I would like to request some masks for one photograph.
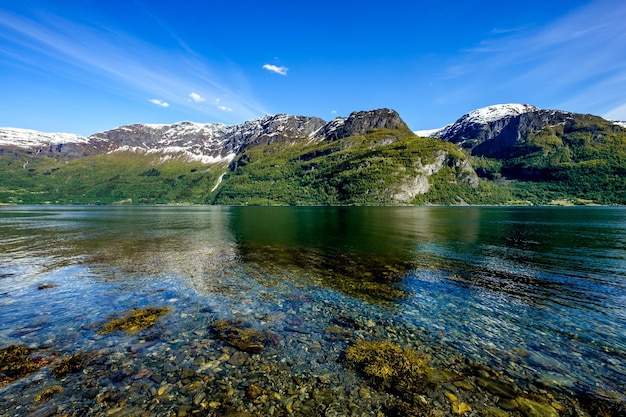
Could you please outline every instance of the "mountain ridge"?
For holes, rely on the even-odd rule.
[[[352,113],[328,122],[316,117],[281,114],[266,116],[235,125],[183,121],[171,124],[136,124],[126,125],[88,136],[43,133],[25,129],[0,129],[0,201],[27,202],[112,203],[118,201],[152,203],[182,202],[236,204],[508,204],[515,202],[541,204],[555,200],[626,204],[626,130],[618,124],[597,117],[556,110],[543,110],[531,105],[508,104],[490,106],[470,112],[445,128],[420,137],[410,130],[396,111],[387,108]]]

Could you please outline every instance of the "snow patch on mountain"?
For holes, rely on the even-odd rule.
[[[66,133],[46,133],[28,129],[14,128],[0,128],[0,146],[14,146],[22,148],[26,148],[44,146],[73,143],[88,143],[88,138],[76,134]]]
[[[626,121],[613,121],[613,125],[614,124],[626,129]]]
[[[433,129],[419,130],[413,131],[414,134],[420,137],[438,137],[438,134],[445,129],[452,125],[446,125],[445,127],[441,128]]]
[[[469,123],[479,123],[484,124],[508,117],[514,117],[526,113],[541,110],[533,105],[523,104],[501,104],[484,107],[474,110],[459,119]]]
[[[455,122],[447,125],[441,128],[433,129],[417,130],[413,132],[418,136],[423,137],[443,138],[454,135],[458,131],[468,125],[475,124],[488,124],[503,119],[517,116],[531,112],[542,110],[534,105],[510,103],[511,104],[501,104],[484,107],[472,111],[464,115]]]

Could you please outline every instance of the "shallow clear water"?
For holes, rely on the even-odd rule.
[[[172,345],[203,336],[211,319],[248,316],[262,323],[283,341],[273,352],[293,366],[294,372],[341,372],[341,364],[324,360],[334,348],[324,331],[334,323],[357,319],[373,328],[373,333],[415,347],[428,346],[442,365],[456,354],[487,365],[522,384],[533,384],[624,399],[626,379],[626,208],[318,208],[214,207],[18,207],[0,207],[0,348],[16,343],[63,353],[106,349],[124,351],[128,345],[144,339],[128,334],[98,335],[95,330],[112,315],[132,308],[153,305],[170,305],[176,312],[165,317],[154,332]],[[150,356],[169,355],[172,351],[157,346]],[[1,388],[5,394],[24,387],[9,385]]]

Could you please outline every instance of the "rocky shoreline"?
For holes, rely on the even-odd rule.
[[[268,292],[263,302],[275,305],[266,311],[248,299],[249,308],[225,310],[221,305],[198,307],[194,312],[181,308],[146,308],[148,312],[166,314],[162,319],[151,317],[145,326],[134,321],[131,330],[120,326],[120,317],[111,320],[118,325],[112,335],[93,328],[98,343],[105,345],[102,349],[65,355],[47,348],[25,348],[24,357],[38,360],[39,364],[20,378],[5,381],[0,388],[0,408],[3,416],[27,416],[31,417],[72,416],[209,416],[232,417],[272,416],[401,416],[586,417],[623,415],[625,403],[595,396],[581,397],[579,393],[547,386],[545,381],[515,381],[500,370],[474,362],[441,346],[421,344],[416,329],[399,329],[383,317],[359,316],[347,306],[341,310],[334,302],[310,303],[305,293],[293,292],[291,301],[277,302]],[[142,309],[126,317],[138,317]]]

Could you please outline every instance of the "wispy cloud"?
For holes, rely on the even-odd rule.
[[[264,64],[262,69],[265,69],[271,72],[285,76],[286,74],[287,76],[288,68],[283,66],[278,66],[270,64]]]
[[[623,93],[626,89],[626,32],[626,3],[620,0],[597,0],[588,4],[543,27],[527,27],[507,33],[501,30],[494,31],[491,37],[480,42],[476,47],[462,51],[461,55],[448,65],[446,72],[448,81],[459,83],[465,94],[487,94],[489,90],[508,92],[514,99],[518,96],[533,96],[546,104],[576,111],[616,111],[626,104]]]
[[[601,116],[609,120],[626,121],[626,103],[624,103],[610,110],[606,113]]]
[[[220,110],[226,112],[232,112],[233,110],[232,108],[225,106],[221,105],[217,107]]]
[[[199,103],[206,101],[202,96],[194,92],[193,92],[188,95],[188,96],[192,102]]]
[[[148,101],[158,106],[166,108],[170,106],[170,104],[159,99],[151,99]]]
[[[188,93],[201,90],[208,96],[229,96],[235,119],[244,120],[267,113],[248,92],[247,80],[242,74],[232,75],[238,69],[230,66],[227,70],[214,66],[209,66],[203,58],[183,47],[178,50],[164,49],[130,36],[124,31],[118,31],[107,26],[92,26],[80,25],[51,14],[42,14],[35,18],[29,18],[0,10],[0,43],[3,43],[0,59],[10,53],[19,57],[15,64],[38,71],[53,72],[58,75],[121,95],[127,95],[129,90],[160,98],[161,102],[173,103],[220,118],[223,113],[212,106],[199,107],[195,104],[203,97],[196,93]],[[233,84],[234,80],[243,80],[238,84]]]

